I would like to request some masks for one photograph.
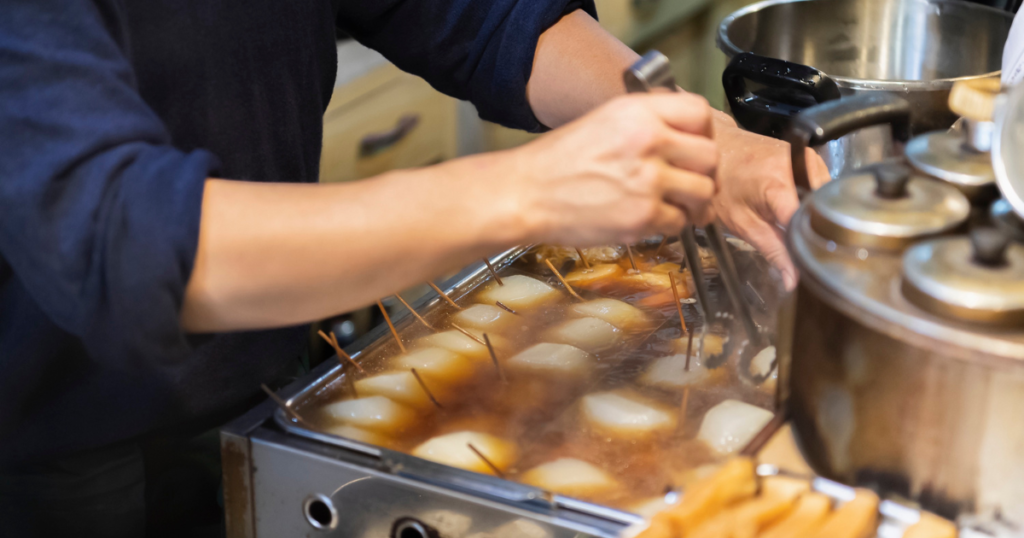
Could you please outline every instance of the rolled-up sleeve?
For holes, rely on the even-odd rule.
[[[132,361],[178,361],[188,356],[189,347],[179,324],[180,308],[196,250],[204,182],[217,166],[216,158],[208,152],[175,150],[166,127],[140,97],[120,33],[119,1],[113,0],[17,0],[5,2],[0,23],[0,253],[35,300],[58,326],[81,339],[91,357]]]
[[[565,14],[576,9],[583,9],[596,18],[597,14],[592,0],[382,0],[373,2],[342,1],[338,24],[364,44],[379,51],[400,68],[424,78],[440,91],[475,104],[482,118],[515,128],[537,131],[544,129],[533,113],[526,98],[526,86],[530,76],[536,46],[541,34]]]

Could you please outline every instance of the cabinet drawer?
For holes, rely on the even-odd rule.
[[[384,84],[337,107],[331,107],[325,115],[323,145],[320,169],[320,182],[348,181],[373,176],[394,169],[422,166],[455,157],[457,148],[454,100],[439,93],[418,77],[402,73],[386,80]],[[336,96],[346,90],[343,86],[336,91]]]

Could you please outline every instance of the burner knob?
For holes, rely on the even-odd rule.
[[[982,266],[995,268],[1007,265],[1006,253],[1010,240],[1005,234],[994,228],[986,227],[972,229],[970,236],[974,261]]]

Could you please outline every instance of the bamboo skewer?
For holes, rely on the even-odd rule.
[[[684,371],[690,371],[690,359],[692,350],[693,338],[694,336],[692,332],[688,333],[688,338],[686,352],[685,364]]]
[[[377,304],[385,319],[396,341],[402,352],[402,353],[406,353],[407,351],[396,329],[391,320],[391,319],[381,301],[377,299]]]
[[[680,297],[677,287],[677,285],[674,272],[669,272],[670,282],[674,298],[674,302],[680,319],[681,327],[683,334],[689,333],[682,310],[680,301]]]
[[[483,258],[483,260],[495,281],[500,285],[498,286],[503,286],[503,282],[490,262],[487,258]]]
[[[426,283],[442,298],[452,306],[458,310],[462,310],[462,308],[458,305],[443,291],[436,285],[432,282],[428,281]]]
[[[546,263],[549,268],[572,296],[578,300],[583,302],[583,300],[569,284],[565,280],[550,261],[549,259],[545,258],[544,262]]]
[[[396,293],[395,296],[410,312],[418,321],[431,331],[435,331],[435,329],[421,316],[412,308],[410,304],[405,301],[400,295]]]
[[[497,476],[501,478],[505,478],[504,473],[496,466],[480,451],[471,443],[467,443],[468,448],[474,452]]]
[[[312,428],[312,425],[307,422],[293,410],[291,409],[289,405],[265,384],[261,384],[262,390],[286,413],[299,423],[308,428]]]
[[[486,345],[484,340],[474,335],[467,330],[458,325],[453,323],[451,326],[458,331],[482,345]]]
[[[659,245],[655,251],[654,255],[655,257],[659,256],[661,251],[667,243],[667,242],[669,238],[668,236],[664,236]]]
[[[590,271],[591,267],[589,263],[586,259],[581,249],[577,248],[575,249],[581,261],[584,266],[584,269]]]
[[[501,308],[515,315],[519,315],[516,311],[500,302],[501,301],[496,301],[496,305]]]
[[[340,361],[344,365],[346,361],[351,364],[362,373],[366,371],[349,355],[341,348],[333,332],[328,336],[323,330],[319,330],[318,333],[320,337],[333,347]]]
[[[685,423],[687,409],[690,392],[690,387],[688,386],[684,388],[682,400],[680,413],[681,421]]]
[[[627,243],[626,247],[628,256],[633,272],[640,272],[636,264],[633,253],[631,247]]]
[[[444,409],[441,403],[440,403],[429,389],[415,368],[410,368],[411,372],[414,376],[416,380],[428,397],[433,404],[439,409]]]
[[[488,335],[484,332],[483,337],[484,341],[496,370],[496,371],[504,384],[508,384],[508,381],[502,368],[501,368]]]

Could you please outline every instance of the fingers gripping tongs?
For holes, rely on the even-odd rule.
[[[705,225],[704,230],[710,247],[719,263],[719,268],[723,283],[736,315],[744,326],[750,345],[743,348],[756,353],[767,345],[766,339],[754,321],[748,305],[742,297],[736,265],[723,234],[721,225],[718,221]],[[671,72],[671,66],[668,58],[659,52],[652,50],[625,71],[624,78],[626,88],[629,93],[646,93],[655,88],[663,88],[673,92],[680,91]],[[681,240],[687,265],[689,266],[696,290],[698,303],[703,313],[706,324],[718,317],[710,300],[710,296],[704,276],[698,249],[694,225],[688,223],[681,232]]]

